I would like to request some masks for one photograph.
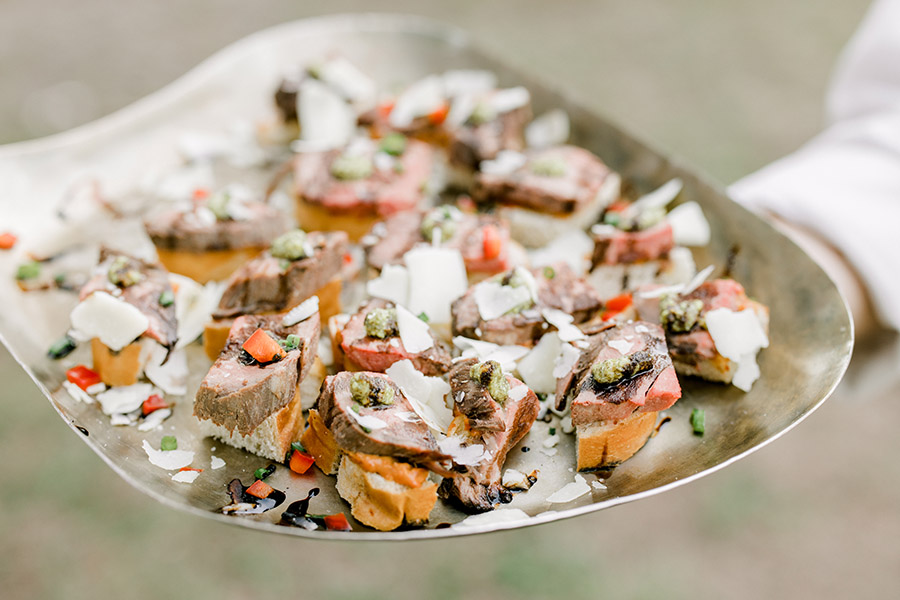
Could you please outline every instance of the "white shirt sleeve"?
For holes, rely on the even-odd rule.
[[[755,210],[773,213],[819,234],[841,252],[853,265],[868,290],[876,315],[884,325],[900,330],[900,0],[876,0],[839,62],[827,99],[828,124],[825,130],[796,152],[742,179],[728,189],[733,198]]]

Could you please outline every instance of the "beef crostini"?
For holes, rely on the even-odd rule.
[[[527,255],[520,245],[510,239],[508,224],[494,215],[463,212],[450,204],[431,209],[428,213],[414,212],[401,213],[375,225],[370,233],[363,238],[367,261],[370,267],[379,271],[386,265],[402,264],[404,254],[417,245],[423,243],[439,244],[444,247],[460,249],[470,281],[475,282],[487,277],[527,263]]]
[[[543,246],[572,229],[586,229],[598,221],[605,208],[619,198],[621,178],[592,153],[582,148],[567,145],[519,153],[501,152],[496,159],[481,163],[481,172],[476,175],[472,196],[477,203],[497,205],[497,213],[510,223],[512,238],[529,247]]]
[[[574,324],[584,323],[601,308],[601,301],[596,291],[580,278],[565,263],[531,270],[520,267],[472,286],[465,294],[453,302],[451,309],[453,334],[503,345],[533,345],[548,329],[546,310],[560,311],[571,317]]]
[[[202,434],[216,438],[234,447],[245,449],[262,457],[281,462],[286,456],[292,442],[298,439],[303,425],[300,385],[312,372],[317,353],[320,328],[318,314],[314,313],[299,323],[285,324],[286,315],[245,315],[234,320],[224,349],[204,378],[196,395],[193,412]]]
[[[136,383],[142,372],[148,354],[142,351],[141,339],[153,340],[168,351],[173,349],[177,339],[174,293],[169,280],[169,274],[161,265],[149,263],[124,253],[101,247],[99,262],[92,277],[81,289],[79,295],[80,302],[71,313],[72,327],[90,338],[94,369],[105,385],[112,386],[126,386]]]
[[[253,201],[248,189],[237,186],[229,186],[210,195],[197,198],[189,206],[170,209],[145,219],[144,226],[155,246],[160,262],[171,272],[183,275],[202,283],[226,279],[241,266],[267,248],[272,241],[287,230],[286,220],[280,211],[262,202]]]
[[[670,408],[681,396],[681,388],[666,347],[665,336],[660,326],[649,322],[636,321],[612,326],[588,338],[588,346],[582,352],[569,372],[558,380],[556,397],[559,409],[570,399],[572,423],[576,428],[578,470],[583,471],[611,468],[633,456],[647,441],[656,424],[658,412]]]
[[[747,392],[760,374],[756,358],[758,351],[768,346],[768,331],[769,315],[767,306],[749,298],[740,283],[730,279],[718,279],[702,283],[687,294],[677,293],[663,294],[656,303],[644,299],[639,305],[642,317],[652,319],[657,316],[665,331],[670,354],[676,370],[680,375],[697,376],[710,381],[732,384]]]
[[[453,420],[447,432],[449,438],[458,438],[463,446],[472,447],[480,444],[483,453],[479,459],[459,465],[454,469],[459,474],[444,479],[439,489],[439,495],[455,502],[468,512],[481,512],[492,510],[501,500],[502,468],[509,452],[530,430],[539,412],[540,404],[535,393],[519,380],[503,372],[499,363],[492,361],[479,362],[472,358],[456,361],[450,373],[451,395],[454,399]]]
[[[447,458],[440,450],[426,423],[418,416],[400,389],[387,375],[370,372],[341,372],[326,379],[316,404],[316,425],[307,429],[302,441],[323,471],[330,472],[340,456],[337,472],[337,492],[351,505],[351,514],[361,523],[382,531],[390,531],[406,523],[412,525],[425,524],[437,499],[437,483],[431,480],[429,470]]]
[[[307,229],[346,232],[352,241],[357,241],[369,231],[376,222],[396,213],[423,208],[439,190],[434,152],[426,143],[408,139],[399,134],[391,134],[379,141],[359,137],[340,149],[301,153],[293,161],[293,184],[296,197],[296,217],[301,226]]]
[[[223,347],[234,317],[245,314],[260,314],[287,311],[314,295],[318,297],[320,317],[325,320],[340,311],[341,271],[348,245],[347,236],[342,232],[314,232],[306,233],[301,230],[293,230],[275,239],[270,248],[242,267],[229,278],[217,308],[213,313],[213,319],[204,329],[204,347],[211,360],[215,360]]]
[[[417,370],[428,376],[442,375],[450,369],[451,357],[448,346],[437,338],[426,323],[401,306],[381,299],[370,299],[355,314],[346,319],[336,316],[329,321],[329,332],[332,342],[335,368],[351,371],[364,371],[385,372],[393,363],[406,359],[410,360]]]

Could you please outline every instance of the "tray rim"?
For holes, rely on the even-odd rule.
[[[305,30],[321,31],[326,28],[336,32],[361,29],[388,33],[392,31],[425,35],[452,46],[464,46],[488,60],[505,65],[509,73],[550,89],[580,111],[592,114],[645,150],[664,158],[672,166],[690,173],[698,182],[733,202],[740,210],[751,213],[731,199],[723,187],[700,169],[689,165],[677,155],[662,152],[591,107],[570,88],[561,88],[544,76],[519,69],[480,44],[474,36],[461,27],[420,15],[383,12],[361,12],[325,15],[289,21],[265,28],[237,40],[215,52],[168,84],[113,112],[68,130],[47,136],[0,145],[0,161],[36,154],[58,152],[87,140],[110,132],[135,119],[147,118],[171,104],[176,104],[181,96],[204,83],[204,79],[245,51],[284,31],[292,31],[301,36]],[[298,538],[364,541],[388,541],[442,539],[523,528],[571,518],[642,499],[671,490],[716,472],[761,449],[793,429],[814,412],[831,396],[846,374],[855,346],[855,327],[846,297],[825,270],[810,258],[811,262],[824,274],[835,290],[842,304],[847,322],[846,351],[838,367],[834,382],[822,396],[802,414],[780,431],[754,446],[697,473],[648,490],[559,511],[549,510],[519,521],[501,522],[463,528],[417,529],[384,532],[376,531],[333,532],[280,526],[269,522],[237,518],[209,511],[171,499],[147,487],[113,462],[89,436],[85,436],[61,410],[50,391],[27,365],[0,331],[0,340],[14,360],[29,376],[69,428],[77,435],[119,476],[139,491],[168,507],[242,528],[290,535]],[[779,235],[806,255],[797,244],[776,230]]]

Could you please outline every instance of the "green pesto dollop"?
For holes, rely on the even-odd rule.
[[[379,148],[381,151],[393,156],[401,156],[406,149],[407,141],[406,137],[400,133],[395,132],[387,135],[382,139]]]
[[[17,269],[15,278],[20,281],[35,279],[39,277],[41,273],[41,264],[33,261],[20,265]]]
[[[386,308],[375,308],[366,314],[364,322],[366,336],[382,339],[398,335],[397,313],[396,309]]]
[[[557,156],[545,156],[534,159],[529,166],[531,171],[536,175],[548,177],[560,177],[565,176],[567,169],[566,161],[561,157]]]
[[[434,242],[434,236],[436,229],[440,234],[442,242],[448,240],[453,236],[456,231],[456,224],[461,218],[461,212],[455,207],[446,205],[434,209],[425,215],[421,225],[421,235],[429,242]]]
[[[501,285],[512,287],[523,287],[530,288],[530,282],[526,280],[521,268],[517,268],[503,275],[499,276],[499,281]],[[529,298],[509,310],[505,314],[517,314],[534,306],[535,302],[530,295]],[[556,276],[554,270],[553,276]]]
[[[207,203],[207,207],[214,215],[219,220],[227,220],[231,218],[229,207],[231,200],[230,192],[223,190],[213,194],[209,199]]]
[[[117,256],[110,265],[107,275],[108,279],[112,284],[123,287],[128,287],[141,281],[144,277],[138,270],[131,267],[129,258],[123,256]]]
[[[700,315],[704,306],[702,300],[698,299],[688,300],[678,300],[675,296],[667,294],[660,299],[660,321],[665,330],[671,333],[683,333],[691,331],[696,325],[706,327]]]
[[[487,361],[473,365],[470,371],[470,377],[486,389],[492,398],[499,403],[504,403],[508,399],[509,387],[509,383],[504,374],[500,365],[495,361]]]
[[[482,101],[477,103],[476,104],[466,122],[470,125],[476,126],[493,121],[498,117],[498,113],[490,103]]]
[[[272,244],[270,250],[271,255],[277,258],[288,260],[297,260],[307,256],[307,236],[305,232],[299,229],[295,229],[284,234],[275,239]]]
[[[609,385],[630,378],[639,373],[649,370],[652,366],[652,356],[646,351],[642,350],[632,354],[608,359],[595,363],[591,369],[591,375],[598,384]]]
[[[353,401],[362,406],[385,405],[392,405],[394,398],[394,389],[381,378],[374,379],[361,374],[356,374],[351,378],[350,385],[350,390]]]
[[[362,155],[340,155],[332,163],[330,170],[332,175],[339,180],[350,181],[364,179],[372,175],[374,171],[374,166],[370,157]]]

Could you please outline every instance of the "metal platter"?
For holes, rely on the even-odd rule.
[[[229,501],[224,486],[235,477],[248,481],[268,461],[198,436],[190,418],[193,393],[210,364],[197,343],[189,348],[190,379],[187,396],[176,399],[174,414],[160,429],[143,433],[132,427],[113,427],[97,406],[75,401],[61,386],[68,366],[89,360],[85,348],[59,362],[46,358],[46,348],[66,330],[75,295],[59,291],[22,293],[12,277],[22,256],[19,251],[0,256],[0,338],[74,432],[126,481],[166,505],[213,519],[265,531],[312,538],[386,540],[436,538],[526,526],[571,517],[664,492],[728,465],[786,433],[826,400],[845,372],[853,346],[853,327],[842,296],[821,269],[795,245],[758,218],[728,199],[719,189],[530,76],[518,73],[480,51],[463,32],[421,18],[381,15],[352,15],[306,20],[271,28],[233,44],[166,88],[109,117],[54,137],[0,147],[0,178],[5,188],[0,203],[4,227],[23,233],[25,240],[37,238],[71,185],[88,177],[101,183],[106,193],[126,195],[149,170],[177,165],[176,142],[185,129],[216,130],[237,119],[265,119],[271,114],[270,95],[282,73],[308,60],[338,52],[365,69],[386,88],[449,68],[488,68],[498,73],[502,84],[522,84],[530,89],[537,114],[554,107],[566,109],[572,122],[572,142],[595,152],[639,191],[647,191],[675,176],[685,181],[681,199],[700,202],[713,229],[712,244],[696,257],[699,265],[712,264],[722,268],[733,249],[738,248],[732,272],[751,294],[771,308],[771,342],[760,356],[761,377],[748,394],[731,387],[683,379],[684,397],[665,413],[672,418],[646,446],[605,480],[605,486],[568,504],[549,504],[545,498],[574,478],[574,437],[564,434],[555,455],[540,451],[549,425],[540,421],[511,454],[506,466],[527,473],[538,469],[538,481],[528,492],[516,494],[509,506],[530,514],[530,519],[450,528],[466,516],[438,501],[427,527],[385,533],[370,530],[351,519],[352,533],[278,526],[282,509],[315,486],[322,491],[311,503],[311,513],[350,512],[334,490],[334,480],[314,469],[302,477],[280,467],[267,481],[288,496],[282,507],[254,516],[225,516],[218,510]],[[205,470],[192,485],[173,482],[169,473],[149,463],[141,445],[145,439],[158,448],[161,436],[176,433],[180,448],[195,450],[195,466],[208,468],[211,454],[225,460],[225,468]],[[707,426],[704,437],[694,436],[688,419],[692,408],[705,408]],[[263,182],[268,172],[247,175]]]

